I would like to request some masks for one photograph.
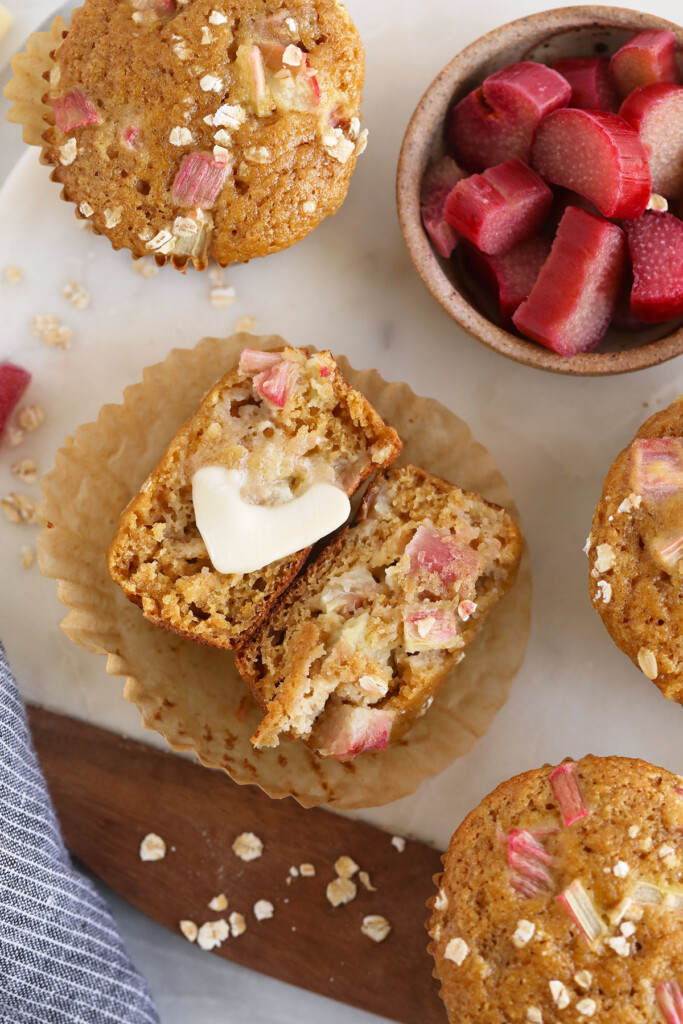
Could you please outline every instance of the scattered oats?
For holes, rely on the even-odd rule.
[[[459,603],[457,610],[458,616],[463,622],[467,622],[477,609],[477,604],[469,600],[464,600]]]
[[[172,230],[173,235],[180,237],[189,237],[197,234],[199,230],[199,223],[193,218],[180,216],[175,219]]]
[[[342,164],[346,163],[356,150],[356,144],[345,137],[341,129],[327,126],[323,129],[322,136],[322,140],[323,146],[332,157]]]
[[[180,931],[189,942],[193,943],[197,940],[199,929],[195,922],[188,920],[180,920],[179,925]]]
[[[263,164],[268,163],[271,159],[271,154],[269,149],[264,146],[253,146],[247,148],[243,154],[244,158],[248,163],[259,164]]]
[[[226,308],[233,304],[236,298],[236,293],[234,287],[230,286],[225,286],[221,287],[214,287],[210,289],[209,296],[211,304],[217,308]]]
[[[661,859],[665,859],[675,854],[674,848],[668,843],[664,843],[659,847],[657,851],[658,855]]]
[[[62,295],[76,308],[80,310],[86,309],[90,304],[90,295],[87,290],[77,283],[73,281],[68,281],[62,289]]]
[[[289,876],[293,878],[299,877],[299,869],[295,866],[291,866],[289,870]]]
[[[512,937],[512,943],[518,948],[524,948],[532,938],[535,932],[536,928],[535,924],[525,919],[519,919],[516,929]],[[446,906],[448,905],[446,900]]]
[[[212,898],[208,905],[209,909],[213,911],[220,912],[228,908],[228,898],[222,893]]]
[[[317,208],[317,204],[315,200],[305,200],[302,205],[302,211],[306,214],[313,214]]]
[[[597,1007],[596,1001],[590,998],[584,998],[576,1004],[576,1009],[578,1013],[584,1016],[593,1016]]]
[[[640,826],[636,825],[631,825],[628,830],[628,834],[629,838],[636,838],[640,830]]]
[[[214,126],[228,128],[235,130],[241,126],[246,120],[247,114],[244,108],[239,104],[225,104],[220,106],[212,117],[211,122]]]
[[[192,55],[192,51],[185,40],[180,40],[173,45],[172,50],[175,55],[179,59],[184,61],[190,59]]]
[[[34,459],[26,458],[12,464],[11,469],[12,474],[28,484],[34,484],[37,479],[37,465]]]
[[[220,163],[229,164],[231,161],[231,154],[229,149],[219,145],[215,145],[213,148],[213,154],[215,159]]]
[[[237,837],[232,845],[233,852],[243,861],[251,861],[260,857],[263,852],[263,842],[253,832],[244,832]]]
[[[296,22],[293,17],[289,17],[285,19],[285,24],[292,35],[298,35],[298,27]]]
[[[299,870],[302,877],[311,877],[315,876],[316,872],[315,866],[310,863],[304,863],[300,865]]]
[[[648,852],[652,849],[653,841],[652,837],[647,837],[639,841],[638,845],[641,851]]]
[[[593,536],[589,535],[586,540],[585,544],[582,550],[588,556],[590,549],[592,546],[592,537]]]
[[[229,915],[229,920],[232,937],[238,937],[244,933],[247,929],[245,918],[241,913],[234,912]]]
[[[22,566],[25,569],[29,569],[34,565],[36,553],[34,548],[30,546],[22,546],[20,550],[21,554]]]
[[[169,230],[162,229],[151,239],[146,244],[146,248],[157,253],[166,255],[173,252],[176,242],[175,238]]]
[[[63,145],[58,148],[60,164],[64,166],[70,166],[75,160],[78,154],[78,146],[76,138],[71,138]]]
[[[221,434],[221,427],[218,422],[214,421],[207,428],[204,436],[211,441],[219,438]],[[158,525],[162,525],[162,538],[164,529],[163,524],[155,524]]]
[[[145,258],[134,261],[133,268],[143,279],[148,279],[156,275],[159,271],[159,269],[155,263]]]
[[[459,966],[464,962],[470,951],[466,942],[461,938],[453,938],[447,944],[444,953],[444,958],[454,962]]]
[[[105,226],[107,229],[111,229],[117,226],[121,221],[123,212],[123,208],[120,205],[110,209],[108,208],[103,211]]]
[[[622,935],[618,936],[605,939],[606,945],[613,949],[619,956],[628,956],[630,953],[630,946],[627,938]]]
[[[625,938],[628,938],[634,935],[636,931],[636,927],[634,923],[630,921],[626,921],[620,925],[620,931]]]
[[[166,854],[166,845],[163,839],[158,835],[154,833],[150,833],[145,836],[140,845],[139,852],[140,859],[143,861],[158,861],[163,859]]]
[[[405,838],[398,836],[392,836],[391,843],[399,853],[404,852],[406,844]]]
[[[543,1024],[543,1018],[542,1013],[540,1009],[532,1006],[527,1008],[526,1021],[530,1024]]]
[[[229,132],[225,128],[221,128],[215,133],[214,138],[215,142],[228,150],[232,143],[232,138]]]
[[[181,146],[191,145],[193,141],[192,133],[189,128],[181,126],[176,126],[171,131],[169,137],[169,141],[172,145],[180,147]]]
[[[235,331],[254,334],[256,326],[256,318],[252,316],[243,316],[236,321],[235,326]]]
[[[360,130],[361,124],[360,120],[357,116],[353,116],[350,120],[349,129],[349,136],[353,141],[357,140],[360,134]]]
[[[199,84],[202,91],[207,92],[212,92],[221,93],[224,89],[224,83],[222,79],[209,73],[201,78]]]
[[[549,985],[552,998],[555,1004],[559,1010],[565,1009],[570,1004],[571,1000],[568,990],[564,984],[558,980],[550,980]]]
[[[657,679],[658,671],[657,661],[654,653],[650,650],[645,648],[641,648],[638,653],[637,660],[642,671],[648,679],[653,680]]]
[[[30,498],[12,492],[6,498],[2,499],[1,505],[3,513],[8,521],[15,525],[30,525],[38,523],[37,514],[37,504]]]
[[[351,902],[355,897],[357,893],[357,888],[354,882],[348,878],[337,878],[328,884],[326,891],[326,895],[328,900],[334,907]]]
[[[49,76],[49,83],[53,88],[57,88],[60,82],[61,78],[61,68],[58,64],[54,64],[50,71]]]
[[[209,17],[209,22],[214,25],[221,25],[227,23],[228,19],[226,15],[216,10],[211,10]]]
[[[646,210],[650,211],[651,210],[657,212],[668,212],[668,203],[666,198],[653,192],[649,200]]]
[[[600,579],[597,583],[597,586],[603,601],[606,604],[610,603],[612,596],[612,585],[605,580]]]
[[[59,319],[53,315],[37,315],[33,317],[32,326],[32,330],[34,335],[42,340],[47,344],[54,347],[66,348],[73,337],[73,333],[70,328],[60,325]]]
[[[360,134],[355,144],[355,152],[356,156],[360,156],[366,151],[368,144],[369,133],[368,129],[364,129]]]
[[[200,927],[198,932],[197,943],[202,950],[209,951],[219,947],[229,936],[230,932],[227,923],[223,918],[213,922],[207,922]]]
[[[218,266],[209,268],[208,275],[211,283],[216,286],[222,286],[224,283],[224,278],[223,269]]]
[[[642,502],[642,496],[632,492],[629,496],[622,501],[617,510],[618,512],[629,513],[639,508]]]
[[[142,241],[149,241],[153,237],[154,233],[152,229],[147,225],[142,231],[138,233],[138,238]]]
[[[615,865],[612,870],[614,875],[619,878],[626,878],[630,871],[630,867],[628,863],[620,859]]]
[[[21,408],[18,413],[17,418],[18,423],[21,429],[28,432],[32,432],[39,428],[45,421],[45,413],[41,406],[35,405],[33,406],[26,406]]]
[[[25,435],[23,430],[13,425],[9,425],[5,431],[5,436],[10,447],[17,447],[23,442]]]
[[[614,568],[616,564],[616,558],[615,553],[610,544],[605,543],[597,545],[596,552],[596,557],[594,567],[598,573],[604,573]]]
[[[255,918],[259,921],[267,920],[272,918],[274,914],[274,907],[272,903],[266,900],[259,900],[254,904],[253,911]]]
[[[302,64],[303,54],[300,48],[292,44],[291,44],[286,47],[282,56],[283,64],[293,67],[298,67]]]
[[[79,211],[86,219],[92,217],[94,210],[92,206],[88,202],[84,201],[79,204]]]
[[[22,273],[20,269],[10,265],[5,267],[4,274],[5,279],[11,284],[16,284],[22,279]]]
[[[361,927],[361,932],[373,941],[379,943],[385,940],[392,930],[389,921],[384,917],[380,915],[369,915],[364,917]]]
[[[359,870],[359,866],[353,859],[348,856],[343,856],[338,858],[334,866],[338,876],[341,878],[350,878]]]
[[[581,988],[585,990],[589,989],[592,983],[592,974],[586,970],[581,970],[575,973],[574,978],[575,983]]]
[[[203,25],[201,35],[201,45],[210,45],[213,41],[213,36],[209,27]]]
[[[376,887],[372,883],[370,879],[369,873],[366,871],[359,871],[359,879],[361,883],[367,891],[372,892],[378,891]]]

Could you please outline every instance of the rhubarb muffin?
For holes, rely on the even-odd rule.
[[[281,736],[304,740],[321,756],[348,759],[365,752],[381,750],[402,737],[429,708],[441,686],[481,628],[487,615],[514,582],[522,549],[519,529],[505,510],[413,466],[400,466],[378,473],[367,490],[357,519],[311,563],[237,654],[237,668],[266,715],[252,740],[256,747],[277,747]]]
[[[602,1024],[678,1024],[683,1006],[683,890],[679,884],[683,855],[683,779],[637,759],[586,756],[579,761],[527,772],[502,784],[465,819],[450,842],[428,926],[442,997],[452,1024],[540,1024],[558,1021],[598,1021]]]
[[[347,384],[328,351],[308,357],[304,349],[285,348],[280,351],[243,350],[239,364],[213,387],[189,421],[176,434],[156,469],[123,512],[107,555],[110,575],[150,621],[185,637],[228,650],[243,642],[303,566],[313,544],[343,524],[350,514],[349,497],[374,469],[390,464],[401,450],[401,441],[361,394]]]
[[[280,251],[300,240],[343,203],[357,157],[365,145],[367,132],[360,130],[360,104],[364,73],[363,44],[344,6],[335,0],[178,0],[85,0],[53,56],[45,109],[44,158],[55,167],[52,177],[97,233],[107,234],[115,249],[128,248],[136,259],[151,253],[160,265],[169,261],[181,270],[190,262],[204,270],[210,256],[223,266]]]
[[[616,644],[666,697],[683,704],[683,637],[681,603],[683,588],[683,396],[645,422],[631,444],[620,453],[607,475],[601,499],[596,508],[587,547],[590,562],[589,589],[591,600]]]

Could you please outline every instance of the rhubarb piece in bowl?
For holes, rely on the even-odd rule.
[[[300,240],[341,206],[368,133],[360,128],[360,105],[364,74],[363,45],[345,7],[332,0],[215,0],[213,4],[160,0],[85,0],[68,25],[58,17],[49,32],[30,37],[28,54],[15,57],[7,96],[16,102],[8,117],[23,124],[26,141],[41,147],[43,162],[53,166],[52,179],[62,185],[62,197],[117,249],[128,248],[136,259],[151,253],[160,265],[169,262],[182,271],[189,263],[203,270],[211,257],[223,266],[278,252]]]
[[[556,201],[542,225],[531,230],[530,237],[545,235],[552,243],[562,213],[567,206],[595,209],[608,227],[610,218],[640,218],[647,209],[663,210],[661,194],[652,196],[651,173],[675,192],[679,173],[669,156],[677,152],[679,126],[664,114],[678,109],[678,99],[672,92],[650,104],[643,116],[626,108],[622,117],[608,61],[641,32],[666,33],[674,39],[677,67],[683,62],[683,29],[657,17],[617,7],[581,6],[548,11],[505,25],[468,46],[438,76],[420,101],[407,130],[399,161],[397,191],[400,224],[411,259],[430,292],[457,323],[478,340],[506,356],[534,367],[574,375],[596,375],[628,372],[663,362],[683,352],[683,333],[679,318],[662,324],[626,317],[628,302],[614,309],[612,284],[617,271],[612,267],[609,293],[594,304],[615,314],[608,325],[601,314],[592,319],[584,343],[545,347],[510,324],[511,309],[494,280],[497,275],[527,281],[533,261],[526,252],[519,268],[513,267],[516,245],[495,254],[505,265],[495,269],[485,265],[493,250],[463,214],[456,196],[475,192],[476,176],[463,177],[439,207],[439,227],[449,243],[439,248],[423,227],[420,206],[421,185],[431,168],[448,156],[465,170],[485,176],[504,158],[527,160],[554,191]],[[556,77],[565,68],[568,90],[550,90],[554,97],[545,110],[539,76],[527,68],[551,70]],[[624,292],[632,269],[627,256],[619,294]],[[458,236],[461,231],[469,244],[461,244],[444,230],[444,220]],[[683,198],[670,197],[670,210],[680,216]],[[617,225],[622,232],[629,221],[623,219]],[[486,210],[490,222],[496,211]],[[563,127],[554,138],[555,125]],[[489,145],[494,137],[499,150]],[[511,297],[519,305],[517,291]]]
[[[668,698],[683,705],[683,639],[680,626],[681,603],[683,599],[683,398],[679,398],[668,407],[647,420],[631,443],[619,455],[607,474],[601,498],[596,508],[588,541],[590,598],[613,640],[631,659],[636,667]]]
[[[518,1021],[530,1024],[568,1020],[622,1024],[627,1020],[676,1024],[682,1018],[669,1010],[683,1005],[683,933],[679,869],[683,848],[683,805],[680,776],[638,759],[588,756],[529,771],[500,784],[459,826],[443,859],[444,872],[435,878],[439,892],[428,902],[432,912],[428,928],[443,1001],[452,1024]]]

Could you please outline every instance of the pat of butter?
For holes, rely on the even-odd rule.
[[[327,483],[315,483],[298,498],[276,506],[260,506],[247,503],[241,496],[242,473],[216,466],[207,466],[198,470],[192,477],[192,493],[196,523],[215,569],[224,574],[253,572],[310,546],[343,524],[350,514],[350,503],[346,494],[337,487]]]
[[[13,19],[9,10],[0,2],[0,40],[2,40],[7,34],[12,24]]]

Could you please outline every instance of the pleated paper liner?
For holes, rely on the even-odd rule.
[[[81,426],[57,454],[56,468],[43,479],[42,518],[49,525],[39,537],[39,557],[42,574],[58,579],[59,598],[69,611],[61,627],[74,642],[107,658],[107,673],[126,678],[124,696],[139,707],[145,726],[162,734],[174,750],[194,751],[204,765],[225,770],[238,784],[256,784],[274,799],[291,795],[305,807],[324,804],[344,810],[380,805],[410,795],[423,780],[444,770],[454,759],[463,756],[487,729],[506,698],[524,658],[529,632],[531,587],[528,553],[524,553],[517,583],[494,611],[428,711],[402,740],[382,753],[365,754],[348,763],[320,759],[304,744],[283,740],[278,748],[256,751],[249,742],[262,714],[246,693],[231,654],[180,638],[149,623],[108,576],[105,554],[121,512],[156,465],[169,442],[216,380],[234,366],[243,347],[275,348],[284,345],[282,338],[239,334],[227,339],[204,338],[194,349],[172,351],[164,361],[145,370],[142,382],[126,389],[121,405],[104,405],[96,422]],[[375,370],[354,371],[342,357],[337,360],[344,375],[398,431],[406,446],[401,457],[515,512],[509,488],[486,450],[473,439],[466,424],[437,401],[416,396],[406,384],[385,382]]]

